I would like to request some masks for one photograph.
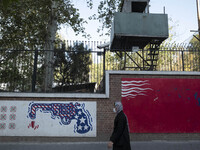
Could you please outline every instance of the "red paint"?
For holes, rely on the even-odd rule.
[[[39,128],[39,125],[35,125],[35,121],[31,121],[31,122],[28,127],[29,129],[30,127],[33,128],[35,130]]]
[[[35,126],[35,121],[32,121],[31,123],[31,127],[34,128]]]
[[[123,78],[122,81],[141,81],[148,80],[148,84],[141,86],[143,89],[148,88],[152,88],[152,90],[145,90],[147,91],[142,93],[146,95],[137,95],[134,97],[122,97],[122,102],[124,107],[124,111],[128,118],[129,122],[130,132],[135,133],[200,133],[200,79],[177,79],[155,78],[138,78],[132,79]],[[132,95],[133,95],[137,92],[133,92]],[[130,87],[136,87],[135,85]]]

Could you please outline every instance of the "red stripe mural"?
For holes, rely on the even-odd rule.
[[[122,86],[121,90],[122,102],[124,107],[124,111],[128,118],[130,130],[130,132],[135,133],[200,133],[200,79],[177,79],[155,78],[122,78]]]

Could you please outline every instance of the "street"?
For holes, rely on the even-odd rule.
[[[25,143],[0,143],[0,150],[48,150],[46,149],[51,150],[107,150],[107,142],[82,142],[62,143],[27,143],[23,142]],[[145,141],[141,142],[135,141],[136,142],[131,142],[131,144],[132,150],[199,150],[200,148],[200,141],[177,141],[179,142],[173,141]]]

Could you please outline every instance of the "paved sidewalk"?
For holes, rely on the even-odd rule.
[[[107,143],[105,142],[83,142],[77,143],[79,142],[75,142],[73,143],[0,143],[0,150],[107,150]],[[146,142],[131,142],[131,144],[132,150],[200,150],[200,141],[181,141],[177,142],[171,141],[148,141]]]

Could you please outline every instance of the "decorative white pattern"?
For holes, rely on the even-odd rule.
[[[134,98],[139,95],[147,96],[146,94],[149,90],[154,91],[152,90],[154,89],[150,88],[150,84],[148,82],[150,81],[146,80],[142,81],[143,80],[137,81],[134,80],[130,81],[122,81],[122,85],[121,83],[122,87],[121,96],[123,97],[130,98]]]

